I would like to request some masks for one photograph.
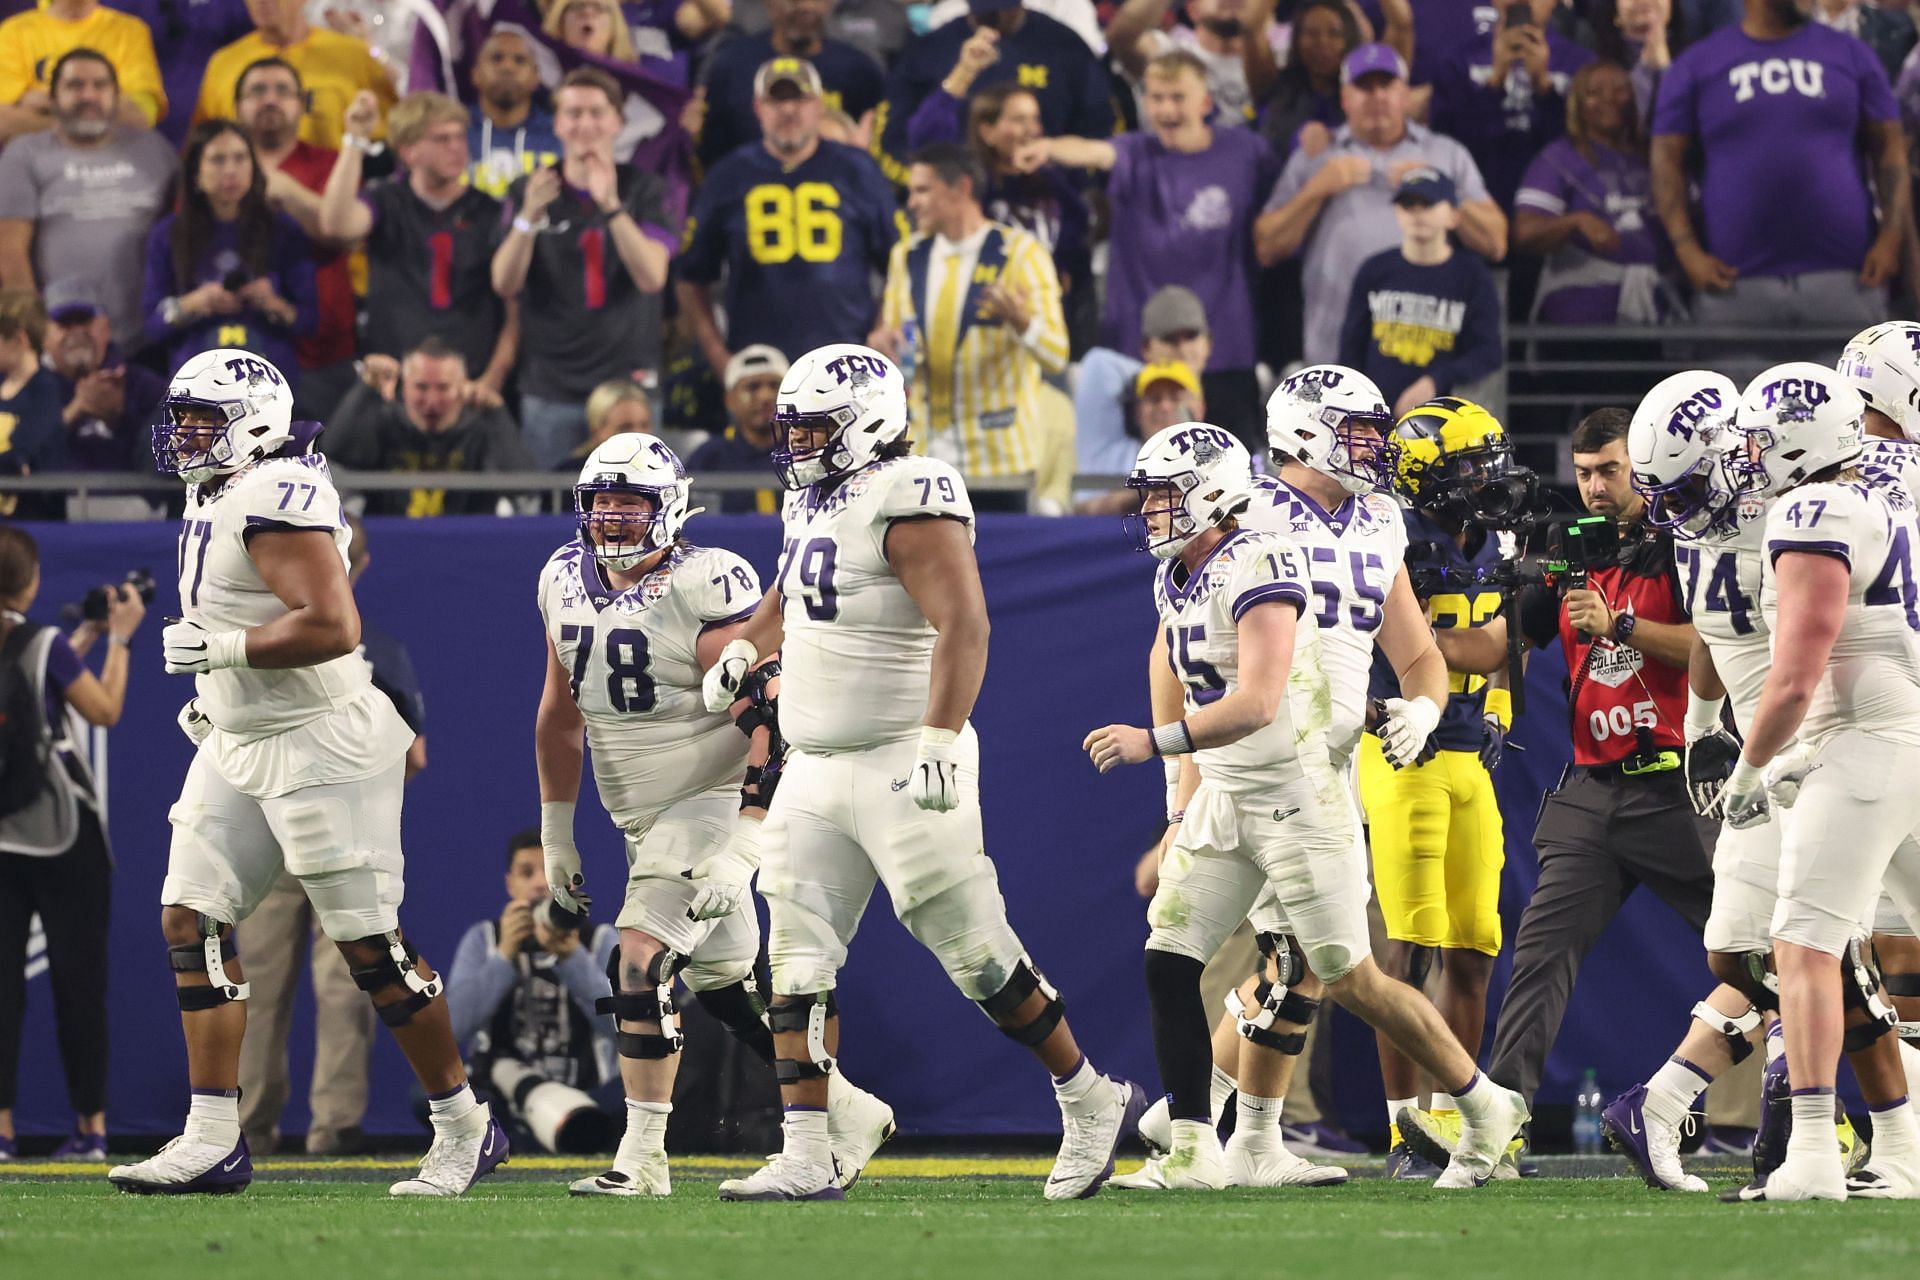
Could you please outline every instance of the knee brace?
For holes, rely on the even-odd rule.
[[[428,1006],[443,991],[444,983],[436,971],[423,980],[415,970],[420,956],[396,928],[381,936],[387,950],[381,961],[366,967],[349,969],[357,988],[370,995],[393,985],[401,986],[407,993],[404,998],[385,1005],[376,1004],[375,1008],[383,1024],[395,1028],[407,1025],[418,1012]]]
[[[1888,995],[1903,998],[1920,997],[1920,973],[1883,974],[1883,984]]]
[[[770,805],[783,768],[787,745],[780,733],[777,716],[777,699],[768,691],[769,682],[780,674],[780,664],[775,658],[748,673],[741,685],[740,695],[748,701],[734,721],[737,727],[750,738],[761,726],[767,728],[769,735],[769,754],[765,764],[747,767],[741,791],[741,808],[766,808]]]
[[[764,1062],[772,1064],[774,1057],[766,1007],[760,997],[753,976],[749,976],[722,987],[692,992],[700,1004],[726,1027],[735,1038]]]
[[[1751,1054],[1753,1047],[1747,1036],[1762,1025],[1761,1010],[1750,1006],[1745,1013],[1732,1017],[1720,1012],[1705,1000],[1694,1005],[1691,1015],[1713,1030],[1723,1035],[1727,1041],[1732,1063],[1738,1064]]]
[[[1851,1053],[1866,1049],[1898,1023],[1898,1014],[1881,994],[1881,979],[1876,955],[1870,941],[1854,937],[1841,957],[1843,1004],[1845,1008],[1862,1012],[1867,1020],[1846,1030],[1843,1037],[1843,1051]]]
[[[1038,1047],[1062,1021],[1065,1011],[1064,1000],[1032,963],[1024,952],[1019,958],[1007,982],[998,993],[976,1002],[1005,1035],[1026,1047]],[[1036,991],[1044,993],[1046,1004],[1031,1021],[1018,1026],[1008,1025],[1007,1020],[1014,1016],[1019,1007]]]
[[[1257,936],[1257,944],[1264,955],[1272,961],[1278,977],[1273,981],[1262,980],[1256,988],[1257,1008],[1251,1012],[1236,988],[1228,992],[1224,1005],[1236,1018],[1236,1029],[1242,1037],[1257,1045],[1293,1056],[1304,1051],[1305,1032],[1279,1033],[1271,1029],[1276,1021],[1306,1025],[1312,1022],[1322,1002],[1293,993],[1289,988],[1305,975],[1305,965],[1291,938],[1282,934],[1262,933]]]
[[[837,1062],[826,1050],[826,1022],[838,1014],[833,991],[823,993],[784,997],[785,1003],[775,1004],[768,1010],[768,1027],[774,1034],[801,1032],[805,1033],[806,1061],[775,1055],[774,1066],[777,1082],[782,1086],[831,1075]]]
[[[175,986],[178,1003],[183,1013],[215,1008],[226,1003],[246,1000],[250,992],[250,983],[230,980],[223,962],[237,958],[237,950],[231,938],[221,938],[222,923],[203,913],[197,913],[197,920],[201,936],[201,943],[169,947],[169,967],[176,972],[206,972],[210,986]]]
[[[1408,971],[1404,981],[1416,990],[1423,990],[1430,975],[1438,948],[1414,944],[1409,946],[1409,958]]]
[[[1758,1010],[1765,1012],[1777,1012],[1779,1008],[1778,997],[1778,978],[1767,966],[1771,952],[1746,952],[1737,957],[1748,980],[1743,991]]]
[[[678,1027],[677,1008],[673,998],[674,975],[685,958],[664,947],[646,967],[645,976],[654,986],[626,991],[621,984],[621,956],[617,949],[610,958],[607,969],[612,994],[596,999],[595,1012],[630,1021],[658,1021],[659,1034],[632,1033],[616,1029],[616,1050],[619,1056],[634,1059],[664,1059],[680,1052],[685,1044]]]

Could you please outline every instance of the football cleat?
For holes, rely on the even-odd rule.
[[[1237,1129],[1225,1145],[1224,1156],[1227,1185],[1246,1187],[1312,1186],[1340,1185],[1348,1181],[1348,1171],[1341,1167],[1314,1164],[1288,1150],[1277,1128],[1258,1135]]]
[[[1909,1200],[1920,1199],[1920,1157],[1901,1161],[1883,1157],[1852,1173],[1846,1179],[1847,1198]]]
[[[191,1131],[168,1142],[155,1156],[134,1164],[113,1167],[108,1176],[111,1184],[122,1191],[137,1194],[230,1194],[242,1191],[250,1184],[252,1171],[250,1151],[243,1135],[233,1147],[191,1140]]]
[[[671,1182],[667,1158],[663,1151],[644,1160],[634,1175],[617,1168],[595,1176],[574,1181],[568,1187],[570,1196],[650,1196],[663,1197],[671,1194]]]
[[[719,1199],[732,1202],[805,1201],[836,1201],[845,1199],[839,1172],[829,1164],[823,1165],[792,1156],[784,1151],[773,1156],[758,1170],[744,1178],[722,1181],[718,1191]]]
[[[1762,1071],[1760,1111],[1752,1151],[1752,1159],[1756,1186],[1784,1161],[1792,1126],[1791,1087],[1786,1056],[1781,1052],[1768,1058]],[[1781,1024],[1776,1022],[1767,1035],[1768,1041],[1781,1034]]]
[[[1531,1115],[1520,1094],[1489,1082],[1484,1086],[1492,1091],[1487,1115],[1479,1121],[1471,1120],[1462,1112],[1460,1135],[1451,1160],[1433,1185],[1441,1189],[1462,1189],[1480,1186],[1495,1178],[1518,1177],[1520,1173],[1517,1162],[1517,1135]],[[1403,1110],[1399,1118],[1403,1134],[1407,1132],[1409,1110]],[[1513,1167],[1510,1175],[1502,1170],[1509,1163]]]
[[[1143,1168],[1124,1178],[1113,1179],[1113,1185],[1130,1190],[1219,1190],[1229,1185],[1226,1163],[1217,1135],[1206,1121],[1175,1121],[1173,1128],[1173,1149],[1166,1154],[1150,1158]]]
[[[1070,1108],[1062,1107],[1063,1141],[1044,1188],[1045,1199],[1054,1200],[1080,1199],[1094,1195],[1113,1173],[1117,1148],[1122,1139],[1135,1130],[1146,1105],[1145,1093],[1133,1082],[1102,1077],[1086,1100]]]
[[[1384,1176],[1390,1180],[1406,1180],[1433,1181],[1440,1173],[1442,1168],[1421,1157],[1403,1140],[1392,1147],[1388,1154],[1384,1168]]]
[[[1365,1156],[1368,1152],[1367,1147],[1336,1127],[1321,1121],[1312,1121],[1297,1125],[1287,1123],[1283,1120],[1281,1128],[1288,1149],[1305,1158],[1352,1156]]]
[[[1680,1129],[1648,1116],[1645,1111],[1647,1091],[1644,1085],[1637,1085],[1610,1103],[1601,1115],[1602,1131],[1609,1143],[1632,1163],[1649,1186],[1655,1189],[1699,1193],[1709,1190],[1707,1183],[1697,1176],[1686,1173],[1679,1160]],[[1693,1122],[1690,1112],[1685,1126],[1690,1129]]]
[[[1118,1174],[1110,1177],[1106,1186],[1119,1190],[1166,1190],[1168,1186],[1163,1166],[1166,1158],[1166,1152],[1151,1154],[1140,1169],[1128,1174]]]
[[[104,1162],[107,1158],[107,1139],[104,1133],[76,1133],[65,1140],[52,1155],[52,1160],[64,1162]]]
[[[476,1103],[472,1111],[458,1121],[435,1127],[435,1137],[420,1165],[420,1174],[392,1185],[388,1194],[397,1197],[454,1197],[464,1194],[474,1183],[507,1162],[511,1147],[503,1127],[492,1118],[488,1103]]]
[[[851,1189],[859,1179],[866,1165],[881,1146],[894,1136],[896,1129],[893,1109],[878,1097],[844,1081],[836,1071],[829,1079],[828,1125],[830,1146],[842,1190]]]
[[[1837,1164],[1830,1179],[1801,1181],[1796,1172],[1784,1163],[1769,1174],[1758,1177],[1751,1183],[1721,1193],[1721,1200],[1728,1203],[1779,1202],[1823,1200],[1844,1201],[1848,1196],[1848,1184],[1840,1178]]]
[[[1836,1135],[1840,1150],[1843,1172],[1849,1175],[1857,1172],[1869,1163],[1871,1147],[1867,1139],[1860,1134],[1845,1116],[1836,1121]]]
[[[1170,1112],[1170,1095],[1162,1095],[1145,1108],[1137,1123],[1137,1134],[1152,1156],[1164,1154],[1172,1148],[1172,1120]]]

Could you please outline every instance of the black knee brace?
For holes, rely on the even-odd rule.
[[[1031,1048],[1043,1043],[1064,1018],[1065,1008],[1063,999],[1023,952],[1008,980],[998,993],[976,1002],[1002,1032],[1018,1043]],[[1031,1021],[1015,1027],[1006,1023],[1035,991],[1044,993],[1046,1004]]]
[[[823,1078],[833,1072],[836,1064],[826,1047],[826,1022],[837,1016],[837,1006],[833,992],[777,997],[782,1002],[772,1005],[768,1012],[768,1026],[771,1033],[805,1033],[807,1060],[799,1060],[776,1055],[773,1061],[777,1082],[782,1085],[795,1084],[803,1080]]]
[[[1313,1023],[1322,1002],[1302,996],[1279,983],[1263,981],[1257,985],[1255,993],[1256,1006],[1250,1010],[1237,989],[1228,991],[1225,1001],[1226,1008],[1235,1016],[1237,1033],[1252,1043],[1293,1057],[1304,1051],[1306,1031],[1284,1033],[1271,1030],[1275,1022],[1293,1023],[1304,1027]]]
[[[1771,956],[1771,952],[1745,952],[1738,957],[1747,982],[1740,988],[1758,1010],[1764,1012],[1779,1012],[1778,977],[1768,969],[1767,962]]]
[[[749,976],[738,982],[722,987],[692,993],[701,1005],[727,1028],[740,1043],[764,1062],[771,1064],[774,1060],[773,1042],[767,1019],[767,1009],[759,995],[753,978]]]
[[[741,808],[766,808],[770,805],[783,769],[787,746],[779,730],[776,698],[769,692],[768,683],[780,674],[780,664],[775,658],[746,674],[739,692],[749,703],[735,719],[736,726],[750,738],[761,727],[767,728],[769,735],[769,755],[764,765],[747,767],[741,791]]]
[[[1692,1011],[1692,1016],[1722,1035],[1727,1040],[1732,1063],[1738,1064],[1751,1054],[1753,1047],[1748,1036],[1762,1024],[1762,1011],[1750,1006],[1746,1012],[1733,1018],[1723,1014],[1706,1001],[1700,1001]]]
[[[676,1005],[673,998],[674,975],[685,958],[664,947],[647,966],[645,976],[654,986],[628,991],[621,985],[621,955],[617,949],[610,958],[607,969],[612,994],[596,999],[595,1012],[630,1021],[658,1021],[659,1034],[633,1033],[616,1029],[616,1050],[620,1057],[648,1060],[664,1059],[680,1052],[684,1045],[684,1038],[679,1031]]]
[[[1883,983],[1888,995],[1904,998],[1920,997],[1920,973],[1883,974]]]
[[[211,986],[175,986],[178,1003],[183,1013],[216,1008],[226,1003],[247,1000],[250,990],[250,983],[232,981],[225,972],[224,962],[237,958],[237,950],[231,938],[221,938],[223,923],[199,912],[196,919],[202,936],[199,943],[169,947],[169,966],[175,972],[205,972]]]
[[[1843,1051],[1854,1054],[1867,1048],[1893,1028],[1898,1021],[1898,1014],[1882,995],[1877,955],[1870,941],[1857,938],[1851,940],[1841,958],[1843,1007],[1864,1013],[1866,1021],[1844,1031]]]
[[[423,980],[415,971],[419,958],[415,948],[395,929],[378,939],[387,948],[381,960],[367,967],[349,969],[357,988],[370,995],[391,986],[399,985],[408,993],[403,999],[384,1005],[376,1004],[375,1008],[383,1024],[395,1028],[407,1025],[418,1012],[426,1007],[442,992],[444,984],[438,972]],[[358,942],[374,942],[373,937]]]

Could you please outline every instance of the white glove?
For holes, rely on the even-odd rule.
[[[1397,769],[1409,766],[1417,760],[1429,736],[1440,720],[1441,709],[1424,695],[1410,700],[1397,698],[1387,699],[1383,705],[1385,717],[1378,730],[1384,754],[1390,764]]]
[[[712,667],[706,673],[703,680],[703,700],[707,711],[715,713],[725,713],[738,698],[740,688],[747,675],[759,661],[760,656],[755,645],[742,638],[736,638],[727,644]]]
[[[1819,766],[1815,763],[1812,750],[1796,742],[1780,753],[1764,770],[1765,788],[1770,803],[1781,811],[1794,806],[1806,777]]]
[[[541,838],[547,883],[553,901],[566,910],[583,916],[587,911],[592,900],[580,890],[584,882],[581,866],[581,858],[572,836],[576,802],[550,801],[541,804]]]
[[[686,912],[690,920],[701,921],[725,917],[739,910],[748,897],[750,884],[760,860],[759,843],[761,822],[742,817],[736,823],[730,838],[721,851],[694,865],[686,874],[696,887],[696,893]]]
[[[218,633],[210,632],[193,620],[177,619],[165,626],[162,635],[165,669],[168,674],[204,674],[218,670],[247,666],[244,629]]]
[[[196,697],[183,706],[177,718],[177,722],[183,731],[196,746],[202,743],[214,727],[211,721],[201,710]]]
[[[1721,794],[1721,799],[1726,823],[1736,829],[1746,829],[1765,822],[1769,814],[1767,791],[1762,773],[1743,758],[1735,766]]]
[[[909,781],[909,789],[916,805],[923,810],[946,813],[959,805],[958,785],[957,732],[930,726],[922,726],[919,748]]]

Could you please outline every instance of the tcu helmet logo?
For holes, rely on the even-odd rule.
[[[1340,385],[1343,376],[1338,371],[1327,369],[1310,369],[1286,378],[1282,385],[1290,394],[1302,401],[1317,403],[1322,400],[1325,392]]]
[[[1234,444],[1232,437],[1222,429],[1210,426],[1202,425],[1181,432],[1174,436],[1171,442],[1176,445],[1181,453],[1191,455],[1196,466],[1207,467],[1220,460]]]
[[[224,361],[225,366],[236,379],[244,378],[249,383],[269,382],[276,386],[282,385],[283,379],[270,364],[251,357],[237,357]]]
[[[1761,392],[1765,407],[1775,412],[1776,420],[1782,423],[1804,422],[1812,420],[1814,409],[1827,402],[1830,397],[1826,387],[1809,379],[1797,378],[1783,378],[1767,385]]]
[[[1824,96],[1824,66],[1820,63],[1800,58],[1769,58],[1764,60],[1744,63],[1731,68],[1728,72],[1729,83],[1733,86],[1735,103],[1745,102],[1754,98],[1756,82],[1760,91],[1772,96],[1785,95],[1789,89],[1803,97],[1817,99]]]
[[[1668,433],[1684,440],[1691,440],[1698,422],[1711,411],[1720,409],[1724,403],[1720,391],[1709,387],[1700,389],[1674,409],[1665,428]]]
[[[849,353],[828,363],[824,368],[835,375],[837,384],[844,385],[850,382],[856,387],[864,386],[869,379],[880,379],[886,377],[886,364],[881,358],[855,353]]]

